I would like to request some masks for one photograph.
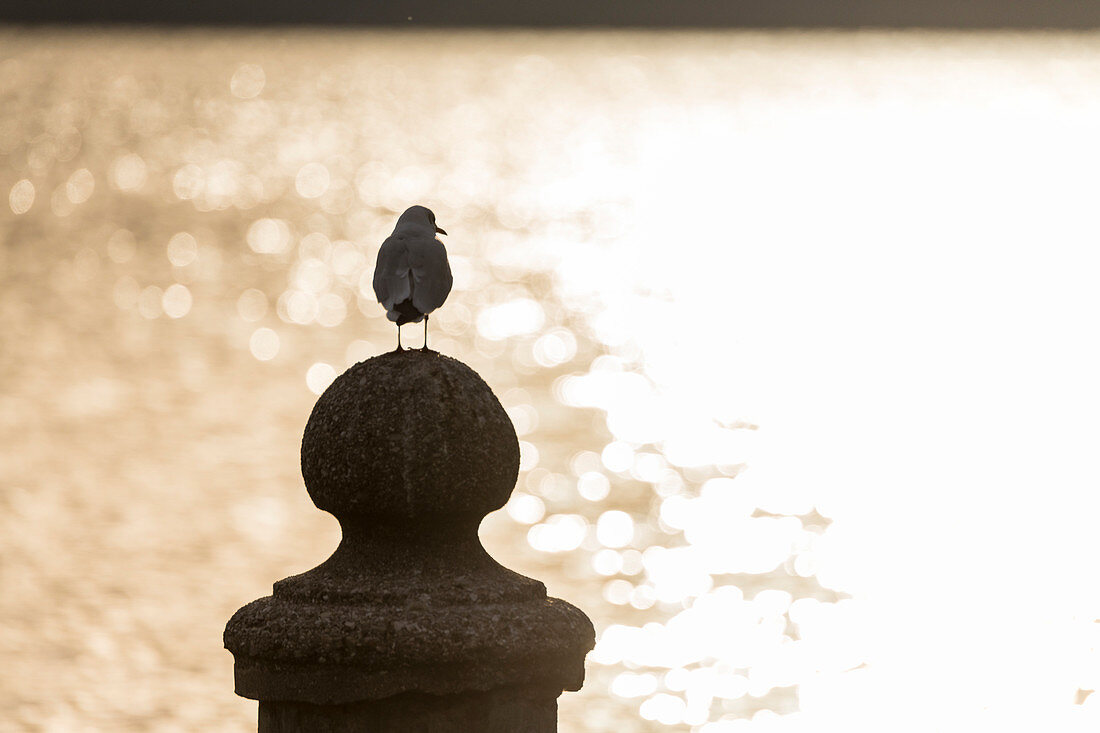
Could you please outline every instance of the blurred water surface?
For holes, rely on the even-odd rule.
[[[1073,447],[1088,444],[1080,407],[1095,403],[1094,353],[1072,336],[1097,303],[1079,253],[1092,243],[1100,95],[1100,46],[1092,37],[905,34],[715,34],[5,31],[0,31],[0,731],[245,731],[255,728],[255,704],[232,696],[231,659],[219,640],[229,614],[280,578],[316,566],[339,541],[337,523],[311,506],[298,473],[299,438],[315,398],[346,365],[393,348],[395,334],[369,289],[376,249],[407,204],[429,204],[447,231],[456,289],[432,322],[434,347],[477,368],[507,407],[522,441],[522,470],[513,500],[481,527],[486,546],[505,565],[538,578],[594,617],[599,635],[584,691],[561,698],[562,731],[971,730],[1024,719],[1036,730],[1095,725],[1097,592],[1084,581],[1094,505]],[[1036,375],[1042,390],[1018,389]]]

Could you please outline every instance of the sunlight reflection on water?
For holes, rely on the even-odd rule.
[[[539,578],[594,617],[599,637],[584,691],[561,698],[562,731],[751,731],[928,729],[974,730],[1013,714],[1059,731],[1096,723],[1098,704],[1076,691],[1096,689],[1094,590],[1051,606],[1015,599],[1019,609],[995,622],[956,564],[990,505],[961,506],[960,524],[926,547],[932,512],[905,503],[917,490],[885,473],[898,449],[863,418],[887,410],[855,387],[898,401],[888,366],[915,311],[895,304],[944,284],[941,261],[981,257],[959,241],[981,233],[969,216],[1015,196],[1003,166],[1004,148],[1061,115],[1071,120],[1065,134],[1091,135],[1100,112],[1090,91],[1100,59],[1085,41],[925,35],[340,34],[152,34],[4,31],[0,50],[0,192],[9,192],[0,214],[2,470],[0,640],[0,706],[16,730],[250,730],[255,706],[231,696],[231,659],[220,647],[221,625],[243,601],[265,594],[272,581],[315,565],[336,545],[336,524],[311,508],[297,473],[297,444],[312,402],[346,366],[391,348],[395,337],[369,286],[376,248],[408,203],[430,204],[447,230],[456,288],[433,322],[433,346],[478,368],[500,397],[521,436],[521,473],[513,499],[481,528],[487,546],[505,565]],[[1033,197],[1009,248],[1074,199]],[[883,240],[926,246],[932,255],[883,257]],[[1016,165],[1041,174],[1044,160],[1017,149]],[[1019,645],[1015,664],[998,662],[997,643]],[[998,578],[1011,579],[1024,556],[1009,555]],[[1069,570],[1046,581],[1046,589],[1068,586]],[[943,160],[962,161],[964,174],[947,175]],[[931,481],[922,491],[957,500]],[[1046,679],[1022,678],[1029,663]]]

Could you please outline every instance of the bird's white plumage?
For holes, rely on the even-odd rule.
[[[383,243],[378,254],[373,282],[376,297],[386,310],[389,320],[399,323],[418,322],[444,303],[452,287],[453,279],[444,245],[435,236],[438,230],[433,212],[422,206],[414,206],[406,210],[399,219],[392,234]]]

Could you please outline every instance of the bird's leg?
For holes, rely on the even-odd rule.
[[[402,351],[403,349],[401,345],[401,328],[399,324],[397,327],[397,351]]]
[[[428,347],[428,316],[429,315],[425,314],[424,324],[424,344],[421,350],[427,351],[431,351]]]

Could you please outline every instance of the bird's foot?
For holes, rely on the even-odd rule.
[[[422,347],[421,347],[420,351],[424,352],[433,353],[439,353],[435,350],[430,348],[426,345]]]

